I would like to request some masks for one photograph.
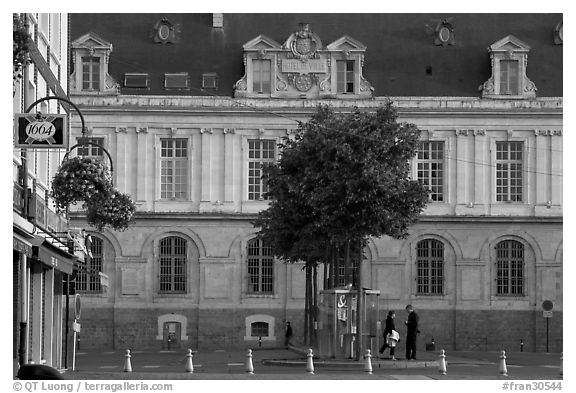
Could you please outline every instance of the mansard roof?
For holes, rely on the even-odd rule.
[[[223,28],[212,27],[212,14],[84,14],[70,14],[70,38],[75,41],[89,33],[114,46],[109,59],[109,73],[117,80],[122,81],[125,73],[148,73],[150,82],[148,89],[121,89],[122,94],[169,95],[204,95],[233,96],[233,86],[245,73],[243,59],[244,45],[280,45],[297,30],[300,23],[305,22],[323,43],[365,46],[363,75],[373,86],[375,96],[480,96],[477,87],[489,78],[492,72],[488,47],[502,45],[514,45],[529,49],[527,75],[538,87],[538,97],[562,97],[563,46],[554,43],[554,29],[562,19],[562,14],[357,14],[305,14],[289,13],[267,14],[224,14]],[[154,26],[163,17],[179,28],[179,41],[174,43],[156,43],[151,37]],[[190,79],[190,90],[166,92],[163,87],[164,73],[188,72]],[[439,21],[449,19],[453,27],[454,43],[449,45],[436,45],[434,33]],[[201,89],[202,73],[217,73],[219,89],[210,91]]]

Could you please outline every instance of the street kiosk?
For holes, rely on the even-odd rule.
[[[354,358],[358,339],[357,330],[357,289],[343,289],[332,289],[320,291],[320,297],[318,317],[318,354],[323,357],[342,358]],[[364,297],[364,313],[363,317],[364,327],[362,335],[364,342],[364,348],[371,349],[372,353],[378,349],[378,323],[379,319],[378,298],[380,290],[363,289],[362,293]]]

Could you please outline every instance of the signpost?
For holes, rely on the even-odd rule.
[[[80,295],[76,293],[75,298],[75,305],[74,309],[75,313],[75,318],[73,324],[73,352],[72,367],[72,371],[75,371],[75,359],[76,353],[77,337],[77,333],[80,333],[81,325],[77,322],[80,318],[81,312],[81,304]]]
[[[27,149],[63,149],[67,148],[67,128],[66,121],[67,119],[65,114],[49,114],[45,116],[38,114],[22,113],[24,114],[15,114],[15,147]]]
[[[553,303],[549,300],[545,300],[542,304],[543,312],[543,317],[545,318],[546,322],[546,351],[548,354],[549,350],[549,321],[552,316]]]

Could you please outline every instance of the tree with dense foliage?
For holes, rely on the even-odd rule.
[[[335,266],[343,253],[346,273],[350,271],[350,257],[355,254],[358,259],[354,286],[361,292],[361,251],[370,237],[389,236],[402,239],[408,235],[408,227],[416,221],[428,201],[428,191],[423,185],[409,177],[410,161],[416,154],[420,132],[416,125],[398,122],[398,114],[391,101],[388,101],[374,112],[362,112],[356,108],[346,112],[337,112],[328,106],[320,105],[307,123],[301,123],[294,138],[285,138],[281,144],[281,157],[277,163],[264,168],[264,178],[268,185],[268,192],[271,202],[268,209],[261,212],[253,225],[260,227],[259,236],[273,248],[276,255],[288,262],[305,261],[307,268],[307,281],[312,279],[312,273],[320,262],[329,263],[333,287],[338,270]],[[307,316],[306,330],[311,334],[312,318]],[[362,310],[362,296],[358,296],[358,310]],[[308,298],[306,310],[310,313],[312,301]],[[358,319],[358,332],[362,332],[362,320]],[[362,350],[362,340],[358,340],[358,355]]]

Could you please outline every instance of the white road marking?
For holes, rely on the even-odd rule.
[[[431,380],[432,378],[422,375],[389,375],[393,378],[400,380]]]
[[[243,363],[229,363],[226,365],[231,366],[242,366],[245,364]]]
[[[144,365],[143,368],[158,368],[161,366],[157,365]]]
[[[100,369],[114,369],[120,367],[118,366],[99,366]]]

